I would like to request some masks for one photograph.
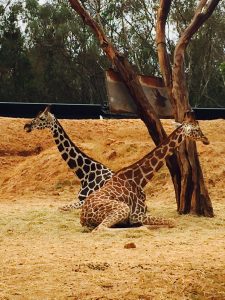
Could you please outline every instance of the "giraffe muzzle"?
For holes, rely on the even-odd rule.
[[[202,139],[202,143],[205,145],[209,145],[210,143],[207,137],[203,136]]]
[[[31,126],[30,124],[25,124],[24,129],[25,131],[29,133],[30,132],[32,131]]]

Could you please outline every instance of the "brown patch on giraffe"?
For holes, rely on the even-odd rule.
[[[181,142],[183,137],[180,135],[178,138],[178,142],[180,143]]]
[[[159,161],[159,162],[156,167],[155,170],[158,171],[163,165],[164,164],[163,161]]]
[[[147,163],[146,164],[142,166],[142,170],[145,174],[154,170],[153,169],[150,165],[151,164]],[[141,172],[138,173],[141,174]]]
[[[125,180],[126,178],[124,174],[125,173],[118,173],[118,175],[117,175],[121,180]]]
[[[156,157],[154,157],[150,160],[153,167],[154,166],[156,165],[158,161]]]
[[[125,178],[132,178],[133,172],[133,170],[132,169],[128,169],[125,173],[124,171]]]
[[[148,172],[145,177],[147,178],[146,183],[154,176],[154,172]]]
[[[160,158],[164,157],[167,151],[168,147],[166,146],[163,147],[163,148],[156,150],[156,152],[155,153],[158,158]]]
[[[116,183],[120,181],[120,178],[118,176],[114,176],[114,178],[113,182]]]
[[[139,185],[141,181],[142,177],[141,179],[140,176],[138,176],[135,178],[135,182]]]
[[[140,172],[140,170],[139,169],[135,169],[134,172],[134,177],[139,176]]]
[[[140,182],[142,186],[145,186],[146,185],[148,181],[147,175],[146,173],[146,178],[140,178]]]
[[[176,144],[174,141],[171,141],[169,144],[170,149],[171,148],[174,148]]]

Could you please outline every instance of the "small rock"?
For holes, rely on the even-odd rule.
[[[52,195],[56,196],[60,196],[61,195],[57,192],[52,192]]]
[[[215,183],[212,179],[208,179],[208,184],[213,186],[214,187],[215,187]]]
[[[136,244],[132,242],[130,243],[128,243],[124,245],[124,247],[125,249],[136,248]]]
[[[109,137],[106,141],[106,145],[109,146],[115,142],[115,140],[110,138]]]

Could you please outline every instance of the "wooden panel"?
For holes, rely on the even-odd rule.
[[[111,113],[118,113],[137,114],[136,106],[128,91],[126,87],[120,78],[119,74],[111,70],[106,70],[106,84],[108,96],[109,108]],[[172,117],[172,107],[167,97],[166,89],[165,88],[162,79],[157,77],[151,76],[146,76],[140,75],[139,79],[144,92],[148,100],[151,104],[160,118],[167,118]]]

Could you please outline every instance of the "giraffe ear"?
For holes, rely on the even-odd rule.
[[[192,121],[195,121],[196,120],[194,111],[192,110],[187,110],[184,115],[184,121],[190,121],[188,122]]]
[[[181,126],[183,124],[175,121],[172,121],[172,123],[176,129],[177,128]]]
[[[49,104],[45,109],[43,113],[46,114],[49,112],[50,112],[50,110],[51,106]]]

